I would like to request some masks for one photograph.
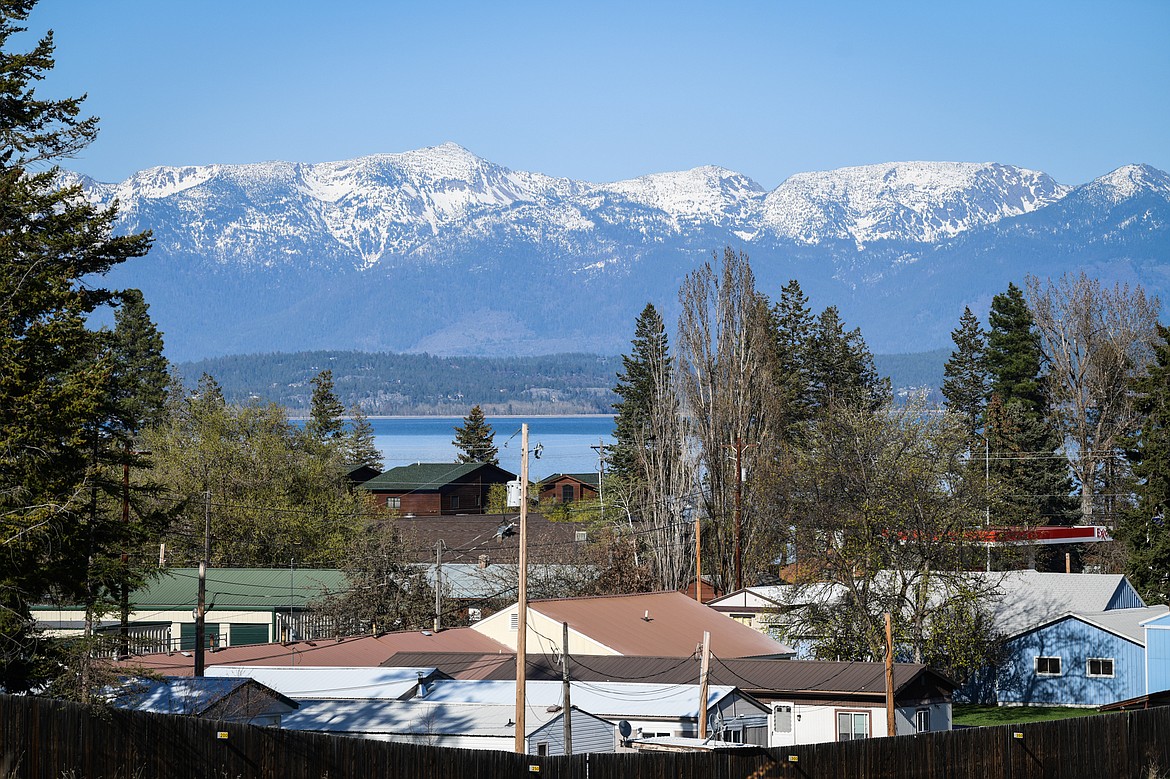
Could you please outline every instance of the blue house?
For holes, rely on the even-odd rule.
[[[1143,624],[1146,636],[1146,668],[1147,688],[1144,692],[1148,694],[1170,690],[1170,612],[1146,620]]]
[[[995,699],[1000,705],[1051,705],[1097,707],[1146,694],[1147,654],[1145,622],[1164,620],[1170,629],[1170,613],[1165,605],[1145,608],[1124,608],[1098,612],[1066,614],[1008,637],[1001,660],[994,671]],[[1168,650],[1170,646],[1170,634],[1166,634]]]

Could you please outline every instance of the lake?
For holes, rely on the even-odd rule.
[[[541,458],[529,457],[529,474],[531,479],[538,480],[556,473],[582,473],[598,471],[598,455],[596,447],[600,444],[613,445],[614,417],[609,415],[542,417],[486,417],[495,433],[494,442],[499,451],[499,464],[504,469],[519,474],[521,459],[521,424],[527,422],[529,426],[529,449],[541,448]],[[375,443],[384,455],[386,468],[422,462],[454,462],[458,451],[452,443],[455,436],[454,427],[462,425],[463,417],[378,417],[369,419],[375,435]]]

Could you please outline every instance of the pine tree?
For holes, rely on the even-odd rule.
[[[461,451],[457,456],[457,461],[463,463],[487,463],[498,466],[498,450],[494,443],[494,431],[487,422],[480,406],[476,404],[463,421],[463,425],[455,427],[456,438],[451,442]]]
[[[1047,416],[1048,404],[1043,391],[1043,355],[1031,314],[1019,288],[1012,283],[1006,292],[995,296],[991,305],[986,356],[989,390],[985,427],[991,457],[992,522],[996,524],[1035,525],[1067,524],[1075,518],[1075,506],[1070,497],[1072,487],[1066,461],[1058,452],[1062,441]]]
[[[42,37],[30,52],[11,52],[10,46],[35,3],[30,0],[12,0],[0,6],[0,223],[0,486],[0,539],[5,551],[0,557],[0,687],[10,692],[25,690],[61,672],[59,664],[42,662],[46,644],[32,636],[28,604],[53,588],[67,596],[91,599],[95,584],[89,560],[96,553],[124,547],[119,518],[99,513],[97,478],[100,431],[109,427],[109,405],[114,369],[100,333],[86,328],[86,316],[115,297],[90,281],[124,260],[146,254],[151,239],[145,234],[112,238],[115,208],[101,209],[86,201],[79,187],[58,188],[55,161],[78,153],[96,136],[96,119],[80,117],[81,99],[41,100],[33,88],[53,66],[52,34]]]
[[[334,442],[344,432],[344,407],[335,394],[332,370],[324,369],[311,381],[314,389],[311,401],[310,417],[306,424],[306,432],[315,440],[322,443]]]
[[[879,377],[871,354],[858,328],[846,333],[837,307],[831,306],[823,311],[814,324],[809,350],[809,363],[813,401],[817,408],[826,409],[837,406],[860,406],[875,410],[892,396],[888,378]]]
[[[777,364],[777,385],[783,397],[783,406],[787,418],[788,438],[793,438],[812,416],[813,405],[810,353],[816,321],[808,305],[808,299],[804,294],[797,280],[793,279],[782,289],[779,301],[773,306],[772,317],[776,338]]]
[[[1146,375],[1134,383],[1137,407],[1143,418],[1140,430],[1133,438],[1127,455],[1137,479],[1138,504],[1135,509],[1127,513],[1119,529],[1119,535],[1127,550],[1127,574],[1147,602],[1165,602],[1170,599],[1170,329],[1160,324],[1157,328],[1159,341],[1155,346],[1154,360]]]
[[[643,462],[652,437],[649,431],[656,404],[664,403],[677,404],[672,385],[672,362],[664,323],[653,304],[647,304],[636,320],[631,354],[622,356],[623,368],[614,391],[622,399],[613,405],[616,412],[614,433],[615,443],[609,456],[610,474],[620,478],[640,480],[644,477]]]
[[[945,365],[942,390],[947,408],[963,418],[970,438],[975,439],[981,426],[987,397],[988,375],[985,365],[986,335],[974,314],[966,307],[961,317],[959,327],[950,334],[956,348]]]
[[[358,405],[353,405],[350,415],[351,419],[350,429],[347,436],[345,456],[346,465],[365,465],[375,467],[379,469],[383,468],[383,455],[376,445],[374,432],[371,424]]]
[[[171,381],[168,361],[163,355],[163,339],[149,315],[149,308],[139,290],[131,289],[120,292],[121,304],[115,313],[115,327],[110,339],[110,348],[115,360],[113,368],[111,398],[114,404],[114,418],[122,436],[134,438],[145,428],[159,423],[166,412],[167,397]]]

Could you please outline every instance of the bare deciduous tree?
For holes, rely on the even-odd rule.
[[[756,490],[752,499],[745,498],[754,486],[766,483],[778,453],[777,418],[771,407],[780,396],[775,379],[776,353],[767,299],[757,291],[747,256],[727,248],[719,271],[709,262],[688,275],[679,294],[682,307],[678,334],[680,382],[685,409],[693,424],[692,434],[698,445],[706,515],[711,525],[703,546],[714,553],[713,567],[720,586],[738,585],[736,571],[755,569],[775,557],[778,524],[772,520],[764,490]],[[736,474],[737,458],[744,472]]]
[[[1091,522],[1098,516],[1111,525],[1119,507],[1115,502],[1128,478],[1128,467],[1121,451],[1125,440],[1140,424],[1132,390],[1132,381],[1144,372],[1152,356],[1159,306],[1158,298],[1148,297],[1140,286],[1116,284],[1110,289],[1083,273],[1074,276],[1066,274],[1056,281],[1027,277],[1028,297],[1048,365],[1047,388],[1058,429],[1066,441],[1072,470],[1080,485],[1081,512],[1084,521]]]

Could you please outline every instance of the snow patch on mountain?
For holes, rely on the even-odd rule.
[[[1151,193],[1170,200],[1170,175],[1164,172],[1147,165],[1126,165],[1098,178],[1078,189],[1078,195],[1088,203],[1111,206],[1117,205],[1142,193]]]
[[[1043,173],[991,163],[923,162],[899,162],[795,174],[766,196],[763,209],[763,225],[779,236],[810,245],[829,240],[850,240],[860,248],[877,241],[889,240],[931,243],[948,238],[972,228],[1036,210],[1065,196],[1070,190]]]

